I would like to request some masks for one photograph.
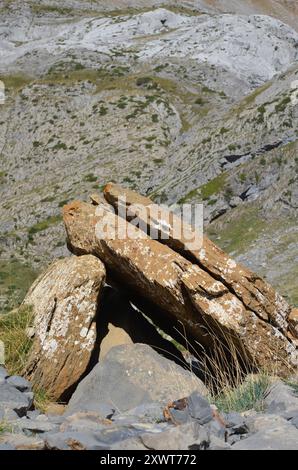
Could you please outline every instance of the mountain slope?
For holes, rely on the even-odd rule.
[[[25,2],[17,9],[18,2],[6,2],[2,12],[0,30],[0,77],[6,85],[6,102],[1,107],[0,134],[0,181],[3,206],[0,212],[2,263],[2,306],[11,295],[11,276],[6,276],[7,271],[35,272],[54,257],[65,255],[64,236],[60,213],[62,205],[74,198],[85,198],[110,179],[152,195],[159,203],[205,202],[205,222],[212,236],[228,250],[264,274],[296,303],[293,281],[298,260],[292,249],[297,237],[297,112],[295,84],[298,78],[298,33],[276,19],[257,15],[219,14],[187,14],[183,8],[133,12],[122,16],[102,14],[103,2],[65,2],[64,10],[55,2]],[[121,2],[124,8],[144,8],[143,2]],[[223,2],[209,3],[208,7],[227,8]],[[18,280],[12,290],[23,295]],[[254,236],[244,222],[251,218]],[[114,10],[120,2],[109,2],[108,7]],[[190,8],[203,2],[184,2]],[[282,266],[277,273],[276,262]],[[11,263],[11,255],[18,261]],[[257,3],[251,3],[252,12]]]

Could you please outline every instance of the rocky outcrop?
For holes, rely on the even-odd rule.
[[[76,201],[64,207],[64,220],[67,232],[69,248],[76,254],[92,254],[98,256],[105,264],[109,272],[134,295],[161,310],[168,318],[178,320],[184,324],[187,331],[211,356],[221,348],[220,355],[229,357],[235,355],[249,367],[265,368],[284,375],[288,373],[289,368],[296,367],[297,355],[294,344],[282,333],[287,331],[287,315],[290,308],[272,289],[256,276],[247,279],[244,271],[212,244],[208,256],[201,251],[199,256],[202,262],[195,264],[169,247],[149,238],[143,231],[113,213],[102,204],[96,206]],[[244,281],[242,291],[230,286]],[[257,313],[249,307],[255,301]],[[183,246],[183,240],[177,243]],[[246,282],[250,289],[245,289]]]
[[[93,256],[74,257],[76,256],[55,261],[35,282],[25,298],[24,303],[33,307],[34,317],[34,343],[25,370],[25,375],[36,387],[47,391],[48,395],[56,399],[65,397],[86,371],[93,352],[96,340],[96,314],[98,304],[105,279],[105,268],[99,259]]]
[[[118,211],[124,203],[126,211],[120,212],[127,215],[128,220],[139,218],[143,226],[147,226],[148,233],[157,232],[162,243],[166,244],[200,267],[215,279],[223,283],[243,304],[246,309],[251,311],[262,320],[270,322],[286,335],[288,325],[287,318],[291,309],[285,300],[265,281],[242,265],[237,263],[205,236],[201,237],[189,224],[176,215],[165,208],[157,205],[151,200],[115,184],[110,183],[104,187],[105,198]],[[144,211],[140,211],[140,206],[149,208],[145,214],[148,219],[143,219]],[[191,247],[196,239],[199,243],[199,249]],[[175,231],[179,227],[180,238],[175,238]]]
[[[105,403],[118,411],[123,412],[138,406],[146,402],[158,402],[164,405],[178,396],[188,396],[195,390],[205,395],[209,392],[202,382],[192,373],[165,359],[148,346],[143,344],[117,346],[111,349],[103,361],[95,366],[89,375],[79,384],[68,405],[68,413],[73,413],[80,410],[85,411],[100,411],[98,407],[100,403]]]

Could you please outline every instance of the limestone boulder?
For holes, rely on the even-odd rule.
[[[110,182],[104,189],[104,195],[106,199],[120,215],[126,217],[128,221],[138,218],[141,228],[145,228],[147,232],[157,234],[159,241],[169,246],[200,267],[214,278],[223,283],[242,302],[245,307],[253,312],[264,321],[272,324],[285,334],[287,334],[288,326],[288,319],[291,309],[287,302],[265,281],[257,275],[232,259],[209,239],[197,231],[188,223],[165,207],[156,205],[152,200],[137,193]],[[293,315],[293,329],[295,320],[298,325],[298,314]]]
[[[287,375],[289,369],[297,365],[297,353],[294,345],[283,333],[266,318],[250,309],[226,282],[220,281],[210,270],[204,269],[201,265],[193,263],[170,248],[150,238],[141,230],[113,213],[103,205],[96,206],[78,201],[76,201],[64,207],[64,221],[67,233],[69,248],[76,254],[92,254],[100,258],[105,264],[110,273],[130,292],[146,300],[147,304],[155,306],[167,317],[169,322],[174,319],[182,322],[186,329],[209,354],[220,345],[224,345],[220,354],[229,356],[236,353],[246,363]],[[229,271],[229,264],[225,269]]]
[[[170,401],[189,395],[196,390],[205,395],[209,392],[204,385],[195,375],[169,360],[163,357],[147,345],[141,344],[132,344],[113,347],[108,353],[103,361],[99,362],[93,369],[79,384],[68,405],[68,414],[80,411],[100,411],[102,403],[110,404],[115,409],[121,412],[129,410],[145,403],[156,402],[166,405]]]
[[[24,304],[32,306],[34,314],[34,343],[23,374],[37,387],[46,390],[51,397],[56,399],[67,398],[67,395],[87,370],[96,344],[96,318],[97,310],[105,280],[105,267],[99,259],[91,255],[79,257],[75,256],[55,261],[34,283],[24,300]]]

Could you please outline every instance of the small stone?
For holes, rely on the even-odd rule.
[[[298,409],[298,396],[295,395],[294,391],[291,387],[280,381],[273,384],[269,390],[264,400],[266,408],[269,413],[278,414],[283,414],[289,411],[289,410]]]
[[[46,413],[49,415],[53,415],[58,416],[63,415],[66,409],[66,405],[61,404],[57,403],[49,403],[46,407]]]
[[[209,437],[207,432],[197,421],[193,421],[180,426],[169,426],[168,430],[166,430],[157,434],[147,433],[140,436],[141,441],[147,448],[155,450],[203,450],[209,448]]]
[[[118,414],[111,417],[114,423],[124,425],[131,425],[135,423],[139,423],[143,424],[150,423],[161,423],[166,421],[163,415],[163,406],[159,403],[146,403],[142,405],[136,407],[124,413]]]
[[[93,432],[73,432],[60,432],[52,434],[45,435],[45,444],[47,449],[56,450],[105,450],[108,448],[105,444],[100,441],[100,435]]]
[[[186,409],[181,410],[173,408],[169,408],[168,412],[169,412],[171,419],[172,423],[176,424],[174,425],[179,425],[184,424],[191,420],[192,419],[189,412],[188,407],[184,408]]]
[[[0,404],[0,422],[3,421],[13,421],[19,419],[19,417],[16,412],[9,408],[2,407],[1,402]]]
[[[243,425],[245,422],[244,418],[238,413],[236,412],[229,412],[231,413],[226,413],[224,416],[224,418],[226,422],[226,427],[228,428],[232,428],[236,426]]]
[[[32,387],[29,381],[28,381],[22,377],[18,376],[11,376],[7,379],[7,383],[8,383],[18,389],[19,391],[24,392],[31,392],[32,388]]]
[[[31,408],[33,404],[34,400],[34,393],[32,392],[24,392],[24,395],[27,397],[29,405],[28,404],[28,408]]]
[[[190,415],[195,419],[202,425],[203,425],[211,421],[213,417],[212,409],[207,399],[203,398],[199,393],[195,392],[189,396],[188,401],[188,407]]]
[[[232,446],[232,450],[298,450],[298,431],[295,427],[290,425],[289,423],[285,422],[285,424],[263,429],[255,434],[251,436],[241,440]]]
[[[20,417],[24,416],[30,407],[30,401],[26,395],[7,383],[0,385],[0,400],[1,408],[6,408],[15,411],[18,415]]]
[[[33,420],[37,418],[40,414],[40,411],[38,410],[30,410],[32,411],[28,411],[26,416],[27,416],[28,419],[33,419]]]
[[[44,422],[30,419],[23,418],[13,423],[16,428],[23,431],[29,431],[35,434],[43,433],[53,431],[58,431],[57,426],[54,425],[48,422]]]
[[[226,427],[221,423],[217,420],[213,419],[213,420],[209,422],[207,426],[210,433],[211,434],[214,436],[218,437],[220,439],[225,440],[227,432],[226,431]]]
[[[40,438],[30,437],[23,434],[14,433],[12,434],[3,434],[1,437],[2,444],[5,444],[13,447],[14,449],[19,450],[43,450],[45,447],[44,441]]]
[[[221,439],[217,436],[213,434],[211,434],[210,437],[210,444],[208,448],[208,450],[230,450],[231,448],[230,444]]]

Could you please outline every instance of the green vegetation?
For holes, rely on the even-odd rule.
[[[105,116],[107,114],[108,110],[108,108],[106,108],[106,107],[102,105],[99,110],[99,114],[102,116]]]
[[[197,99],[196,97],[195,104],[200,105],[201,105],[201,106],[205,104],[205,100],[201,97],[198,97]]]
[[[60,141],[56,144],[56,145],[52,147],[52,150],[67,150],[67,148],[66,144]]]
[[[259,374],[257,375],[249,375],[244,382],[236,387],[225,389],[213,400],[220,411],[227,412],[242,412],[254,409],[261,412],[264,408],[264,399],[270,383],[269,375],[263,374]]]
[[[44,220],[37,223],[28,229],[29,238],[32,239],[33,235],[39,232],[41,232],[49,228],[49,227],[58,223],[61,221],[61,216],[59,215],[57,216],[51,216]]]
[[[255,102],[256,98],[264,92],[271,86],[271,85],[270,81],[258,88],[253,92],[242,100],[239,104],[237,104],[235,109],[238,115],[240,113],[245,109],[247,108],[251,105],[256,103]]]
[[[61,7],[53,5],[54,6],[49,5],[31,4],[31,9],[33,13],[37,14],[41,14],[52,13],[60,15],[70,15],[74,12],[72,8]]]
[[[5,364],[10,375],[17,375],[21,373],[23,369],[31,347],[32,345],[32,340],[26,335],[26,329],[32,325],[33,319],[33,315],[32,308],[28,306],[22,306],[17,309],[0,317],[0,340],[4,342],[5,346]]]
[[[291,98],[288,96],[283,99],[275,106],[275,110],[277,113],[284,112],[286,109],[287,105],[291,102]]]
[[[6,261],[0,261],[0,297],[5,299],[1,306],[1,313],[6,313],[10,311],[21,303],[25,296],[25,295],[37,276],[37,272],[30,266],[15,259],[11,259]]]
[[[22,74],[23,75],[14,74],[16,75],[0,75],[0,79],[4,82],[6,90],[8,91],[12,90],[13,92],[17,92],[33,81],[33,78],[30,77]]]
[[[205,200],[214,195],[220,193],[218,192],[222,191],[226,183],[227,174],[226,173],[222,173],[222,174],[218,176],[201,187],[200,190],[203,200]]]
[[[37,387],[34,387],[34,407],[43,413],[46,413],[47,409],[47,406],[52,402],[53,402],[46,391]]]
[[[233,220],[226,221],[226,225],[220,229],[220,239],[216,240],[216,242],[219,246],[230,254],[234,253],[239,254],[244,252],[258,237],[266,226],[266,223],[263,218],[259,216],[258,210],[253,207],[248,206],[245,211],[237,214],[237,218],[233,218]],[[217,231],[214,226],[210,226],[208,229],[209,236],[214,239]]]
[[[256,122],[260,124],[264,122],[264,117],[266,110],[266,105],[264,104],[262,105],[257,108],[258,114],[256,121]]]
[[[227,173],[223,173],[218,176],[212,180],[198,188],[191,191],[185,196],[178,201],[178,204],[183,204],[189,202],[197,197],[207,201],[210,197],[215,195],[219,193],[224,189],[226,183]]]
[[[96,182],[98,179],[98,177],[92,173],[87,174],[84,178],[84,181],[89,182]]]

